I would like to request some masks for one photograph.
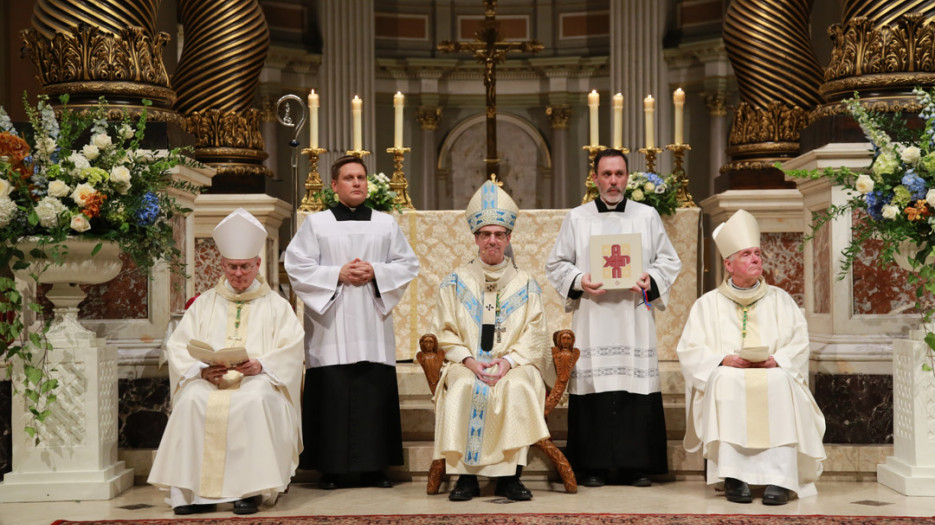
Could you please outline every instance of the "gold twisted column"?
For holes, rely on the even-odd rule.
[[[160,0],[38,0],[33,9],[32,28],[21,31],[23,56],[31,60],[37,71],[37,77],[46,92],[55,102],[62,93],[70,96],[69,106],[73,108],[96,107],[100,96],[104,96],[111,105],[110,118],[119,119],[125,109],[134,117],[143,110],[142,99],[152,100],[152,106],[147,109],[148,119],[154,121],[169,121],[180,125],[182,121],[171,107],[176,98],[161,56],[169,39],[168,33],[155,33],[156,13]]]
[[[174,108],[186,117],[189,131],[196,137],[195,158],[217,169],[211,191],[222,193],[261,193],[265,191],[264,178],[273,174],[262,162],[267,158],[260,130],[260,112],[252,107],[261,69],[266,59],[269,43],[269,35],[265,18],[257,0],[180,0],[179,5],[179,21],[185,28],[185,42],[173,82],[178,98]]]
[[[741,102],[735,112],[727,152],[732,160],[720,170],[727,177],[715,185],[717,191],[732,188],[773,188],[786,186],[783,174],[772,166],[776,160],[797,154],[799,150],[799,131],[807,125],[807,112],[822,102],[818,92],[822,71],[810,43],[809,24],[810,0],[736,0],[731,3],[725,16],[724,31],[725,48],[736,74]]]

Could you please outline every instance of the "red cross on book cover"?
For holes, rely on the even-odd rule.
[[[590,265],[592,282],[603,282],[603,289],[611,290],[630,289],[643,273],[641,239],[641,233],[631,233],[629,234],[595,235],[590,237]]]

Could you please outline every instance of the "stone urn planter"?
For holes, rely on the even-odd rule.
[[[77,318],[79,304],[86,295],[78,285],[103,283],[115,278],[122,266],[119,246],[107,241],[95,255],[91,254],[100,241],[92,239],[70,238],[63,242],[64,262],[47,266],[40,274],[39,282],[53,284],[46,296],[54,305],[54,315],[47,336],[53,348],[46,355],[50,375],[58,380],[57,399],[50,407],[51,413],[42,424],[40,430],[41,439],[38,444],[24,430],[32,421],[24,400],[14,397],[12,419],[13,447],[12,472],[5,475],[0,487],[0,502],[83,500],[111,499],[133,485],[133,471],[117,460],[117,417],[118,413],[117,350],[80,324]],[[29,268],[13,272],[21,279],[32,280],[30,274],[49,263],[39,260],[31,262]],[[23,362],[14,362],[12,379],[15,387],[23,382]],[[25,241],[19,245],[26,253],[36,245],[31,241]]]

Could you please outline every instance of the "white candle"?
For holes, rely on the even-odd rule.
[[[591,146],[599,146],[599,141],[598,122],[599,95],[596,90],[592,90],[592,92],[588,94],[588,104],[590,115],[590,142]]]
[[[683,144],[684,113],[685,93],[681,88],[677,88],[673,94],[674,112],[674,144]]]
[[[624,96],[620,93],[613,96],[613,149],[622,150],[622,117]]]
[[[318,148],[318,134],[319,130],[318,119],[318,110],[320,105],[319,96],[313,88],[308,96],[309,119],[310,139],[310,148]]]
[[[403,148],[403,120],[404,100],[404,96],[401,92],[397,91],[393,98],[393,102],[395,114],[394,131],[394,148],[399,149]]]
[[[651,149],[655,148],[654,135],[654,114],[655,102],[652,95],[648,95],[644,100],[645,130],[645,135],[646,149]]]
[[[353,130],[353,151],[362,151],[362,125],[361,121],[362,109],[362,101],[356,94],[352,102]]]

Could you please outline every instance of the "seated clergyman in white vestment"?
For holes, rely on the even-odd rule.
[[[168,491],[167,501],[178,515],[214,511],[218,503],[233,502],[234,514],[255,514],[260,503],[272,504],[287,487],[297,467],[302,448],[300,395],[304,331],[289,302],[271,290],[259,272],[260,256],[266,241],[266,230],[257,219],[241,208],[222,220],[213,233],[219,251],[224,276],[214,288],[200,295],[191,305],[167,342],[172,410],[148,480],[152,484]],[[205,363],[191,356],[188,347],[193,339],[216,349],[244,347],[248,360],[231,366]]]
[[[402,441],[392,310],[402,298],[410,281],[418,275],[419,261],[392,215],[374,210],[365,205],[368,194],[367,168],[359,157],[345,156],[333,162],[331,186],[340,202],[330,209],[309,215],[286,249],[284,264],[295,292],[305,305],[306,349],[306,373],[304,395],[303,434],[306,446],[299,467],[321,471],[320,487],[328,491],[356,478],[364,485],[388,488],[393,486],[385,473],[386,467],[403,464]]]
[[[793,298],[781,289],[767,284],[763,276],[759,226],[754,216],[742,209],[713,232],[713,238],[724,260],[727,277],[718,287],[699,298],[692,307],[677,349],[686,385],[687,429],[683,444],[690,453],[703,447],[703,456],[707,461],[707,483],[714,484],[723,480],[727,500],[739,503],[752,502],[751,484],[765,486],[762,503],[769,505],[787,504],[791,491],[802,497],[816,495],[815,482],[821,474],[825,453],[822,443],[825,427],[824,418],[808,387],[809,357],[809,337],[805,318]]]
[[[441,282],[432,328],[446,359],[436,394],[436,415],[434,459],[445,459],[446,472],[460,474],[455,487],[449,495],[451,501],[466,501],[480,494],[477,475],[497,478],[496,494],[514,500],[530,500],[533,494],[519,480],[529,446],[550,435],[544,417],[546,384],[553,385],[555,378],[540,287],[532,275],[516,267],[512,259],[505,256],[518,211],[512,199],[494,183],[488,181],[474,194],[465,215],[479,250],[478,257],[458,268]]]

